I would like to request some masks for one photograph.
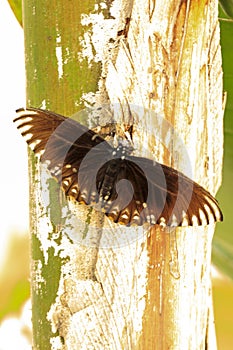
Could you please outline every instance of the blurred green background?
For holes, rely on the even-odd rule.
[[[223,61],[224,83],[224,89],[227,93],[227,100],[224,118],[224,154],[223,177],[222,185],[217,196],[224,214],[224,221],[219,225],[218,223],[213,245],[213,261],[216,266],[230,277],[233,279],[233,246],[232,223],[232,217],[233,213],[231,201],[233,197],[233,188],[232,184],[233,176],[233,22],[231,19],[228,21],[224,20],[224,15],[221,11],[219,15],[222,20],[220,20],[221,35],[222,57]]]
[[[224,118],[224,154],[223,177],[222,185],[217,195],[219,201],[224,214],[224,219],[223,223],[217,225],[213,243],[212,260],[215,265],[227,278],[213,279],[213,293],[215,317],[216,328],[218,345],[220,350],[228,350],[233,349],[233,258],[233,245],[232,222],[233,213],[231,201],[233,197],[233,188],[232,184],[233,178],[233,21],[229,16],[233,17],[233,1],[221,1],[223,7],[227,12],[228,16],[220,9],[219,13],[221,34],[221,41],[224,77],[224,89],[227,93],[227,100]]]
[[[233,1],[226,0],[221,2],[228,15],[220,8],[219,12],[221,32],[221,41],[223,62],[224,80],[224,89],[227,93],[227,101],[224,122],[224,155],[223,182],[217,196],[224,214],[224,222],[217,225],[216,232],[213,243],[213,262],[220,273],[219,276],[213,278],[213,294],[217,337],[219,349],[228,350],[233,349],[233,250],[232,219],[233,213],[231,201],[233,197],[233,188],[232,184],[233,176],[233,21],[229,16],[233,16]],[[8,255],[0,273],[0,321],[7,316],[19,316],[23,304],[29,297],[30,292],[29,279],[29,256],[28,239],[27,235],[13,235],[8,247]],[[19,22],[22,23],[21,0],[8,0]]]

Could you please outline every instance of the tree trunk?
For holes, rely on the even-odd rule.
[[[167,0],[152,2],[126,0],[101,3],[90,1],[82,3],[74,0],[46,1],[24,0],[24,19],[27,83],[27,103],[31,106],[40,107],[71,115],[83,108],[97,106],[110,102],[115,114],[114,119],[121,124],[134,124],[133,137],[138,155],[145,156],[152,154],[154,159],[171,166],[189,175],[192,167],[194,179],[214,194],[221,183],[222,151],[222,128],[223,108],[221,58],[217,12],[218,2],[214,0],[186,1]],[[181,228],[171,231],[154,226],[149,232],[144,228],[127,228],[109,225],[108,220],[102,214],[80,205],[73,212],[59,191],[54,181],[50,179],[45,169],[39,170],[39,165],[31,154],[30,170],[31,176],[31,219],[33,332],[35,349],[191,349],[216,349],[212,302],[210,272],[211,248],[214,226]],[[87,123],[84,114],[79,114],[80,122]]]

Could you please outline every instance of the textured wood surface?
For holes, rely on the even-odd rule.
[[[185,1],[166,0],[160,1],[113,1],[106,16],[104,3],[82,14],[81,19],[85,34],[79,48],[78,59],[102,64],[97,91],[84,92],[80,99],[86,106],[110,102],[114,109],[116,121],[120,124],[134,124],[134,143],[137,155],[150,156],[185,173],[215,194],[221,182],[223,131],[223,110],[221,53],[219,39],[218,2],[213,0]],[[179,228],[175,232],[157,227],[151,229],[119,227],[109,223],[102,215],[78,206],[76,216],[66,208],[66,220],[62,230],[62,238],[59,246],[54,243],[54,252],[64,258],[60,273],[60,279],[55,301],[46,317],[55,333],[51,340],[55,349],[113,349],[117,350],[142,349],[151,350],[216,349],[212,304],[210,272],[211,248],[214,226],[190,228]],[[73,245],[69,239],[72,235],[77,240]],[[147,111],[153,110],[154,114]]]

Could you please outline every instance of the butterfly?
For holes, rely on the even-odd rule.
[[[152,225],[158,224],[162,226],[182,226],[207,225],[212,222],[223,220],[223,216],[216,199],[201,186],[177,170],[150,159],[131,155],[133,147],[124,140],[120,140],[115,148],[99,134],[74,120],[53,112],[36,108],[21,108],[16,111],[17,116],[14,120],[21,133],[35,153],[39,155],[41,162],[46,162],[51,175],[56,179],[67,196],[72,198],[78,202],[93,206],[97,210],[103,211],[105,215],[115,222],[128,226],[135,225],[139,226],[148,223]]]

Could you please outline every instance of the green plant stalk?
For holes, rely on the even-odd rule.
[[[97,88],[97,83],[100,72],[100,64],[95,62],[89,62],[85,59],[79,60],[79,52],[82,48],[80,42],[84,34],[84,30],[80,23],[81,19],[80,14],[86,13],[89,9],[94,7],[95,1],[84,1],[80,2],[75,0],[48,1],[24,0],[23,5],[23,23],[25,39],[26,82],[27,106],[42,107],[53,110],[61,114],[70,115],[84,107],[81,98],[82,94],[90,91],[95,92]],[[48,181],[50,204],[46,207],[40,197],[39,168],[33,153],[29,151],[30,195],[31,257],[31,283],[32,305],[33,339],[33,348],[39,350],[51,349],[51,338],[57,335],[52,333],[51,326],[47,319],[48,313],[57,293],[63,260],[54,250],[52,245],[48,246],[45,252],[41,241],[41,237],[49,242],[53,234],[59,233],[59,228],[62,223],[62,209],[64,204],[60,197],[57,187],[53,180]],[[40,221],[43,215],[50,224],[46,230],[41,228]]]

